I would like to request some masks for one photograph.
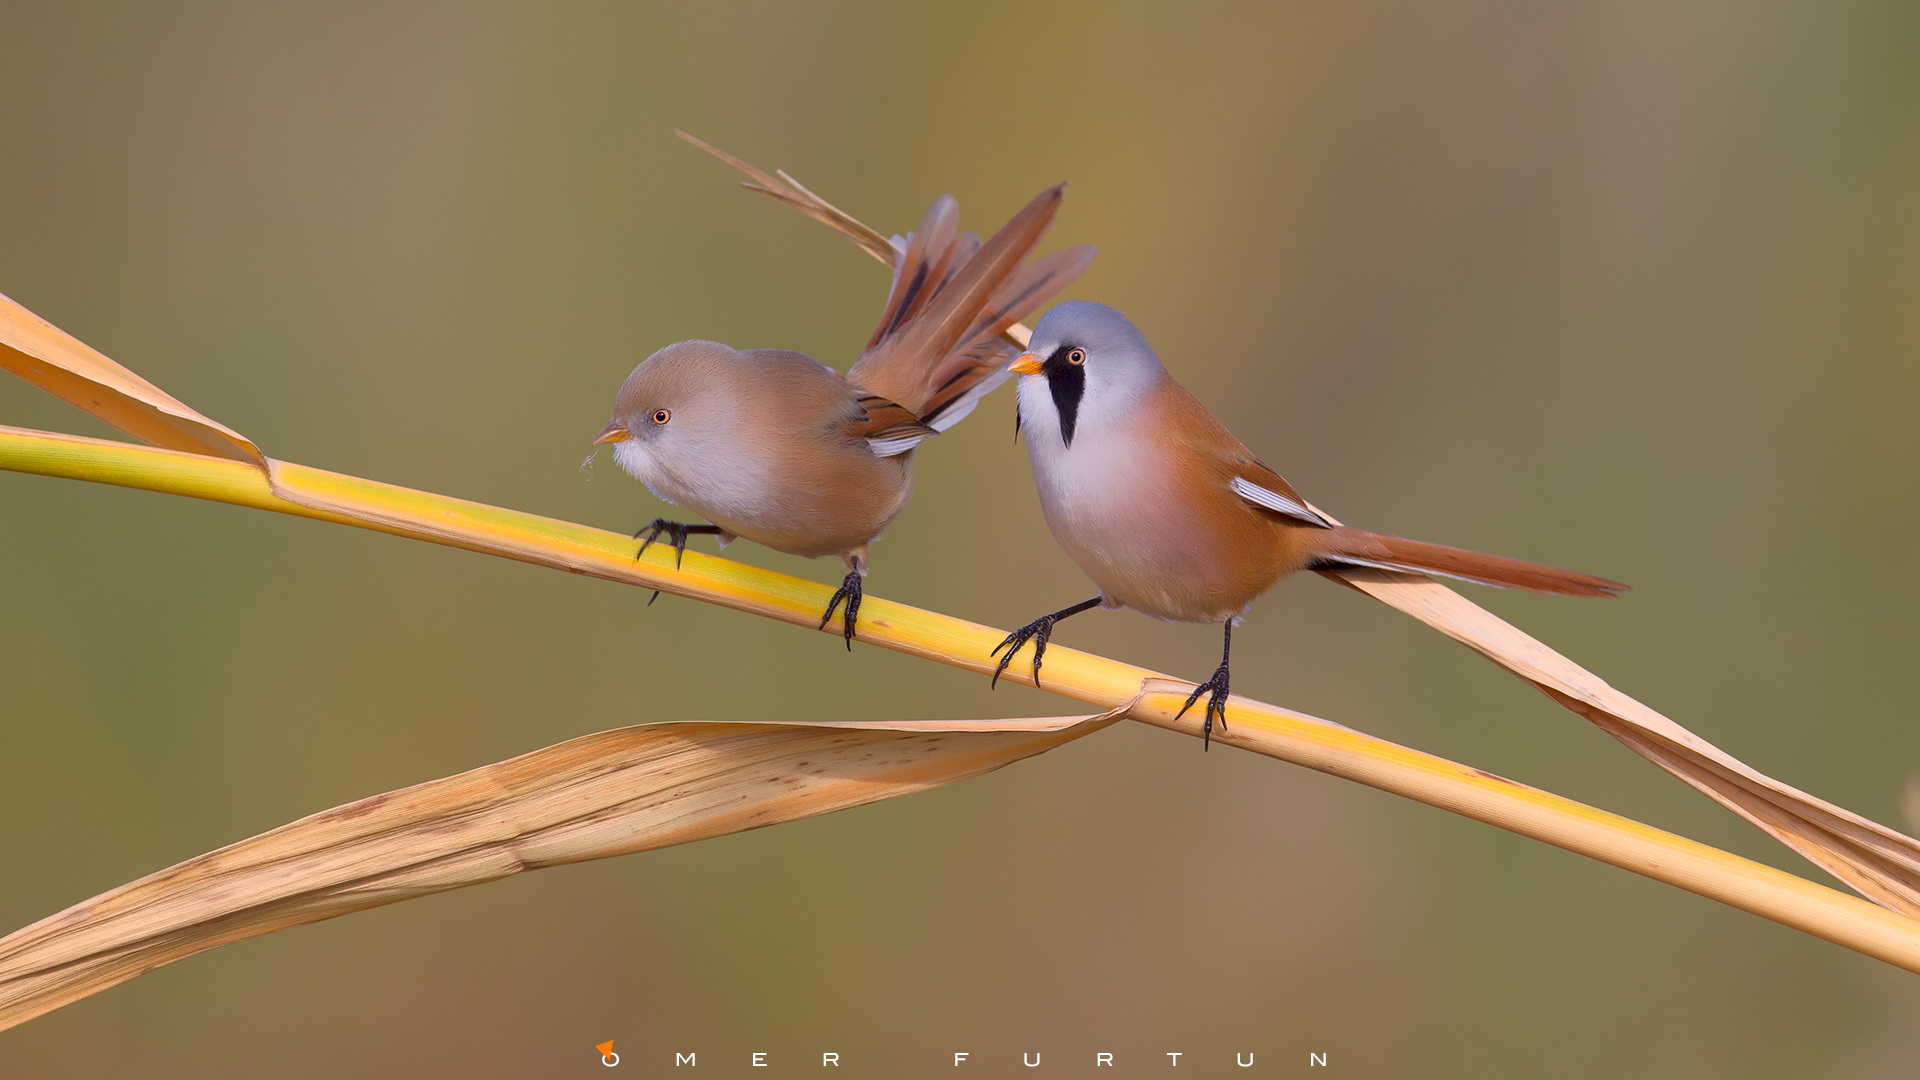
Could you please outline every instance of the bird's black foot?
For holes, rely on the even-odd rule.
[[[1039,618],[1010,634],[989,653],[990,657],[999,654],[1002,649],[1008,650],[997,666],[989,688],[997,687],[997,680],[1010,664],[1021,647],[1031,640],[1034,645],[1032,670],[1035,686],[1039,687],[1039,675],[1044,654],[1055,626],[1060,620],[1098,605],[1101,601],[1100,596]]]
[[[1189,695],[1175,719],[1183,715],[1203,693],[1210,693],[1204,709],[1203,738],[1203,749],[1210,747],[1210,735],[1217,716],[1221,730],[1226,731],[1225,711],[1226,701],[1230,693],[1229,684],[1229,667],[1224,661],[1206,682],[1202,683]]]
[[[1005,656],[1001,658],[990,684],[990,688],[997,687],[997,680],[1010,664],[1021,647],[1030,641],[1033,642],[1032,672],[1036,688],[1039,684],[1039,676],[1044,654],[1054,627],[1058,621],[1057,615],[1048,614],[1009,634],[989,655],[997,655],[1002,648],[1007,650]]]
[[[649,546],[664,533],[676,551],[676,570],[681,564],[689,537],[696,534],[717,535],[724,531],[717,525],[692,525],[673,522],[658,518],[649,525],[635,532],[632,537],[643,541],[635,556],[636,561],[642,556]]]
[[[819,627],[824,630],[831,620],[838,606],[845,600],[843,619],[844,628],[843,637],[849,652],[855,635],[858,613],[862,598],[862,574],[857,568],[848,573],[840,587],[831,598]]]

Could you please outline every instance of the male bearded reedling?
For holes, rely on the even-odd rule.
[[[614,443],[617,462],[661,498],[698,514],[711,524],[691,525],[657,519],[634,535],[646,534],[639,553],[663,534],[683,553],[689,533],[716,534],[722,546],[741,536],[779,551],[806,557],[838,555],[849,570],[820,620],[823,630],[844,599],[843,637],[851,649],[871,544],[893,520],[909,498],[911,457],[917,444],[963,419],[983,396],[1009,377],[1007,364],[1019,350],[999,336],[1077,277],[1095,255],[1089,245],[1069,248],[1021,265],[1050,223],[1062,199],[1064,184],[1043,191],[983,245],[974,233],[957,234],[957,203],[948,195],[936,200],[914,233],[893,243],[902,252],[878,328],[846,376],[800,353],[772,349],[740,350],[700,339],[671,345],[649,356],[630,373],[617,395],[612,417],[594,443]]]
[[[1312,509],[1283,478],[1262,464],[1168,373],[1142,335],[1120,312],[1100,304],[1072,300],[1050,310],[1035,327],[1028,350],[1010,366],[1018,375],[1018,414],[1046,519],[1056,540],[1100,588],[1100,596],[1042,617],[1010,635],[993,652],[1006,649],[994,681],[1030,639],[1036,684],[1045,648],[1056,622],[1095,606],[1130,607],[1162,620],[1225,624],[1222,660],[1217,670],[1186,699],[1181,714],[1208,691],[1202,738],[1209,738],[1216,717],[1225,725],[1231,628],[1251,602],[1293,571],[1367,567],[1440,575],[1488,585],[1575,596],[1610,596],[1628,588],[1617,582],[1542,565],[1334,525]]]

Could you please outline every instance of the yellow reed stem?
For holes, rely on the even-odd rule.
[[[635,561],[633,541],[622,534],[277,461],[271,462],[273,482],[250,464],[130,444],[0,427],[0,468],[178,494],[350,524],[661,590],[815,629],[831,590],[829,586],[690,551],[677,571],[670,551],[657,548]],[[1793,875],[1598,809],[1291,710],[1236,696],[1231,727],[1214,740],[1343,777],[1525,835],[1749,911],[1912,971],[1920,972],[1920,922]],[[1177,721],[1173,715],[1190,686],[1149,670],[1056,645],[1048,651],[1045,689],[1108,709],[1131,702],[1130,718],[1198,736],[1198,710]],[[861,641],[984,673],[1003,631],[869,596],[862,607]],[[1004,677],[1032,684],[1017,665]]]

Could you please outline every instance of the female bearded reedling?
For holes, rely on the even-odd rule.
[[[881,320],[864,352],[844,376],[802,354],[779,350],[737,350],[712,341],[686,341],[661,349],[634,368],[617,395],[613,415],[594,443],[613,443],[618,464],[661,498],[694,512],[711,524],[689,525],[658,519],[635,534],[641,553],[664,533],[682,554],[690,534],[717,534],[723,547],[737,536],[801,557],[839,556],[849,570],[820,622],[824,629],[844,599],[843,636],[849,648],[855,633],[870,545],[893,520],[909,498],[911,458],[916,445],[963,419],[983,396],[1009,377],[1008,362],[1018,350],[999,335],[1075,279],[1095,255],[1091,246],[1072,247],[1020,266],[1050,224],[1062,198],[1064,183],[1041,193],[983,245],[975,234],[957,235],[957,202],[944,195],[929,208],[917,231],[893,242],[901,253]]]
[[[1101,595],[1036,620],[1007,637],[993,652],[1007,649],[994,680],[1031,639],[1036,684],[1047,641],[1057,621],[1094,607],[1129,607],[1163,620],[1225,624],[1221,666],[1185,700],[1182,713],[1207,691],[1203,739],[1218,718],[1224,728],[1232,625],[1258,596],[1293,571],[1364,567],[1433,574],[1496,586],[1575,596],[1610,596],[1628,587],[1612,581],[1543,565],[1338,526],[1316,513],[1280,476],[1262,464],[1168,374],[1140,332],[1120,312],[1100,304],[1073,300],[1051,309],[1035,328],[1028,351],[1009,368],[1020,375],[1017,410],[1046,519],[1058,543],[1101,589]]]

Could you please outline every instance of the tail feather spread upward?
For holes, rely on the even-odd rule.
[[[1313,569],[1332,569],[1344,566],[1364,567],[1438,575],[1496,587],[1512,587],[1543,593],[1574,596],[1611,596],[1629,589],[1627,585],[1590,575],[1521,560],[1344,527],[1315,534],[1315,552],[1308,566]]]
[[[876,330],[861,358],[847,373],[850,382],[906,407],[934,430],[943,430],[966,414],[983,394],[1003,379],[1014,350],[995,340],[1001,332],[1050,298],[1082,272],[1094,254],[1090,247],[1072,248],[1020,265],[1045,232],[1061,202],[1063,184],[1041,193],[982,245],[975,234],[957,234],[957,206],[949,196],[935,202],[915,232],[908,237],[896,263],[893,287]]]

